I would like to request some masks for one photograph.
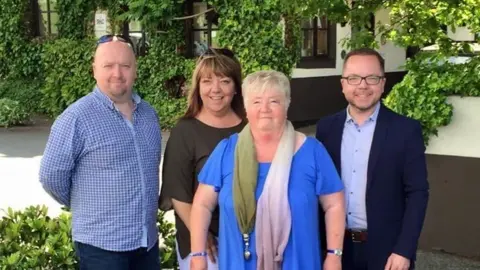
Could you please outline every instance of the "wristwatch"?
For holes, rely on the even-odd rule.
[[[327,253],[329,253],[333,254],[337,256],[342,256],[343,252],[341,249],[327,249]]]

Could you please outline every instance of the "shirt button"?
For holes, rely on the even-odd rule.
[[[353,173],[357,172],[355,171],[357,170],[353,170]]]
[[[351,215],[351,212],[348,212],[348,215]]]

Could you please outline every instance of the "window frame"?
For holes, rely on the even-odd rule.
[[[54,10],[52,10],[51,5],[51,0],[44,0],[46,1],[47,9],[45,11],[41,9],[40,4],[38,0],[37,0],[32,1],[32,2],[34,14],[34,20],[38,23],[35,23],[33,27],[37,29],[33,29],[36,36],[46,36],[57,35],[58,33],[58,27],[57,29],[57,33],[52,33],[52,18],[51,14],[57,14],[58,16],[58,11]],[[43,24],[43,14],[47,14],[46,26],[45,30],[47,30],[42,33],[41,28]]]
[[[326,18],[327,26],[326,28],[318,28],[318,16],[314,16],[316,17],[310,19],[310,23],[311,21],[313,26],[312,28],[301,28],[304,35],[304,30],[308,30],[313,31],[313,48],[314,56],[301,56],[301,60],[297,64],[296,68],[310,69],[319,68],[336,68],[336,47],[337,43],[336,39],[337,25]],[[327,34],[327,54],[317,55],[318,41],[318,30],[326,30]]]
[[[195,51],[194,53],[195,47],[194,43],[195,41],[195,34],[199,32],[207,32],[207,44],[209,47],[212,46],[212,32],[220,30],[217,28],[213,27],[211,18],[215,16],[215,12],[216,11],[212,10],[199,16],[205,16],[207,23],[207,28],[194,28],[194,22],[195,18],[192,18],[185,21],[185,30],[186,49],[185,56],[188,58],[196,58]],[[193,12],[194,3],[201,3],[204,1],[198,0],[191,0],[187,1],[185,11],[187,16],[194,15]],[[210,9],[212,6],[207,3],[207,9]]]

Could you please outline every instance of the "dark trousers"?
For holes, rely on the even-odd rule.
[[[368,259],[367,247],[365,242],[353,242],[351,238],[345,237],[344,244],[342,259],[342,270],[383,270],[385,266],[383,263],[380,267],[379,265],[368,268],[368,264],[367,257]],[[415,261],[410,261],[410,270],[415,270]]]
[[[74,244],[77,256],[79,258],[80,270],[161,270],[160,261],[158,243],[153,246],[148,252],[146,248],[140,248],[132,251],[120,252],[114,252],[105,250],[86,244],[75,242]]]
[[[342,259],[342,269],[347,270],[368,270],[367,253],[367,248],[365,242],[353,242],[352,239],[345,237]]]

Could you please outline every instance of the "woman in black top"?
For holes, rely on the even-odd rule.
[[[242,130],[245,124],[245,114],[241,86],[242,75],[240,64],[231,51],[227,49],[209,49],[198,59],[192,80],[192,88],[188,98],[188,107],[185,114],[171,131],[170,137],[167,143],[163,162],[162,185],[159,204],[160,209],[166,211],[174,209],[175,217],[177,248],[177,256],[181,270],[190,270],[190,232],[189,234],[191,205],[198,184],[197,177],[208,157],[218,143],[223,139]],[[207,251],[209,259],[208,269],[218,269],[216,262],[219,215],[217,208],[213,214],[209,230]]]

